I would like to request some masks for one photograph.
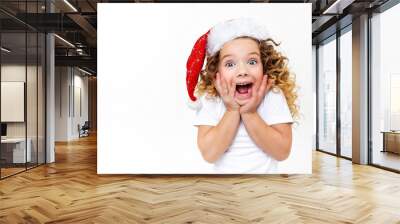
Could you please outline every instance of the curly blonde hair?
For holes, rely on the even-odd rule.
[[[277,91],[282,90],[288,104],[291,113],[294,118],[297,118],[299,113],[296,101],[297,97],[295,81],[295,76],[288,70],[288,58],[284,56],[274,48],[280,45],[273,40],[274,39],[269,38],[265,40],[259,41],[251,37],[239,37],[242,38],[249,38],[254,40],[259,43],[259,46],[263,68],[263,73],[268,75],[268,79],[274,80],[272,90]],[[211,56],[207,56],[207,61],[205,69],[200,72],[200,80],[196,87],[196,94],[200,96],[206,93],[210,96],[215,97],[219,95],[214,85],[214,81],[216,77],[216,73],[218,69],[220,51]]]

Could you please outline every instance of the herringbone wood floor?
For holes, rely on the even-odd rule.
[[[190,175],[157,175],[125,175],[97,176],[96,171],[96,140],[94,136],[66,144],[56,144],[56,163],[39,167],[1,181],[0,182],[0,223],[173,223],[383,223],[400,223],[400,175],[368,166],[353,165],[350,161],[336,158],[316,151],[313,155],[313,175],[268,176],[246,175],[224,176]]]

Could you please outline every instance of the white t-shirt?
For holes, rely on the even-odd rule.
[[[257,174],[274,173],[277,171],[277,161],[267,154],[252,141],[242,121],[240,121],[238,131],[231,145],[220,158],[214,164],[214,170],[218,173],[236,173],[234,174],[251,173]],[[277,89],[278,90],[270,90],[266,95],[257,110],[258,113],[265,122],[269,125],[284,123],[290,123],[294,122],[285,98],[281,90]],[[220,97],[209,98],[204,95],[200,98],[202,105],[201,109],[197,111],[193,125],[203,125],[216,126],[222,118],[226,110],[225,105]]]

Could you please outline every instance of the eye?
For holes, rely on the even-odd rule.
[[[232,61],[229,61],[225,62],[225,67],[226,67],[230,68],[234,66],[234,63]]]
[[[256,65],[257,64],[257,60],[255,59],[251,59],[247,62],[251,65]]]

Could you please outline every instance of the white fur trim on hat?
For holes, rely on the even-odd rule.
[[[202,103],[200,99],[198,97],[196,101],[193,101],[189,99],[187,103],[188,107],[193,110],[197,111],[201,109],[202,107]]]
[[[209,35],[208,34],[207,53],[210,55],[212,55],[219,51],[225,43],[236,38],[244,36],[252,37],[258,40],[262,40],[266,39],[270,36],[266,27],[259,24],[254,19],[246,18],[240,18],[236,19],[230,20],[218,24],[211,29]]]

